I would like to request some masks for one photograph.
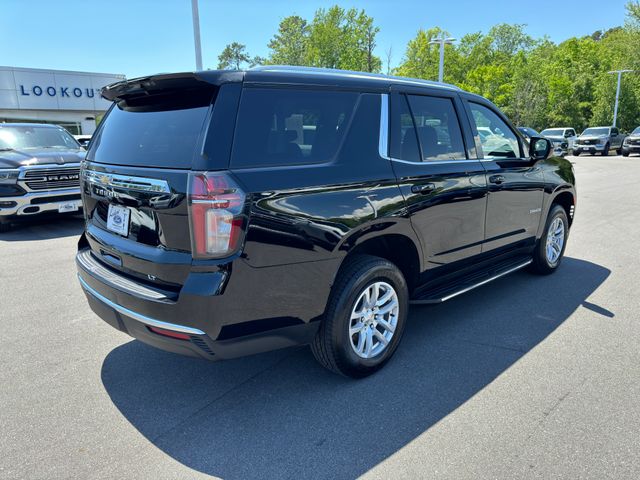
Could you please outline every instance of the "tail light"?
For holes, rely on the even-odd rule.
[[[194,258],[218,258],[227,256],[235,252],[240,245],[244,229],[244,220],[243,211],[246,195],[238,185],[227,175],[219,173],[211,173],[195,172],[190,174],[188,196],[192,251]]]

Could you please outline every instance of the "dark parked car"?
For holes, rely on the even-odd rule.
[[[540,133],[535,130],[535,129],[528,127],[517,127],[517,128],[520,132],[525,138],[525,139],[529,140],[533,137],[540,137]]]
[[[62,127],[46,124],[16,123],[1,123],[0,128],[0,232],[8,230],[13,222],[43,213],[76,213],[81,206],[79,180],[80,161],[84,158],[85,152],[70,134]]]
[[[631,134],[625,138],[622,148],[622,155],[626,157],[633,153],[640,153],[640,127],[635,128]]]
[[[87,224],[76,255],[79,278],[92,309],[110,325],[144,342],[169,351],[215,360],[308,343],[321,365],[354,378],[368,375],[382,366],[394,352],[402,336],[410,303],[437,304],[523,267],[546,275],[560,266],[573,216],[576,197],[572,164],[560,158],[549,158],[549,140],[531,138],[532,150],[503,114],[489,101],[444,84],[361,73],[287,67],[265,67],[242,72],[216,71],[160,75],[120,82],[103,89],[102,96],[115,102],[96,132],[82,168],[82,191]],[[492,133],[482,142],[477,128],[488,128]]]
[[[582,153],[589,153],[593,155],[600,152],[602,156],[608,156],[611,149],[615,150],[619,156],[622,152],[622,147],[625,137],[616,127],[591,127],[583,131],[576,141],[573,152],[577,157]]]

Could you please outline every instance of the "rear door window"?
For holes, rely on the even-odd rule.
[[[465,149],[461,130],[456,112],[451,98],[416,95],[409,95],[408,99],[413,116],[417,134],[421,148],[423,161],[461,160],[466,158]]]
[[[243,168],[301,164],[325,162],[334,158],[343,139],[359,95],[353,92],[322,90],[271,88],[245,88],[242,94],[236,127],[231,164],[231,168]]]
[[[415,162],[421,162],[420,154],[414,122],[405,95],[392,95],[390,118],[390,138],[389,153],[391,158]]]
[[[154,95],[142,98],[133,98],[116,103],[105,118],[93,140],[87,158],[96,162],[120,165],[186,169],[192,168],[193,159],[200,147],[200,136],[206,120],[214,91],[208,90],[193,92],[188,91],[164,95]]]

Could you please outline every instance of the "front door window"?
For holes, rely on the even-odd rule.
[[[520,158],[521,156],[519,143],[516,135],[500,117],[494,112],[485,106],[475,103],[469,103],[472,115],[472,119],[475,124],[481,143],[484,158]]]

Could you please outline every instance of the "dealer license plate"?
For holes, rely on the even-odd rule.
[[[72,202],[68,202],[60,203],[58,206],[58,212],[60,213],[75,212],[79,210],[79,202],[75,201],[70,201]]]
[[[108,210],[107,227],[109,230],[124,236],[128,236],[129,230],[130,210],[126,207],[110,204]]]

